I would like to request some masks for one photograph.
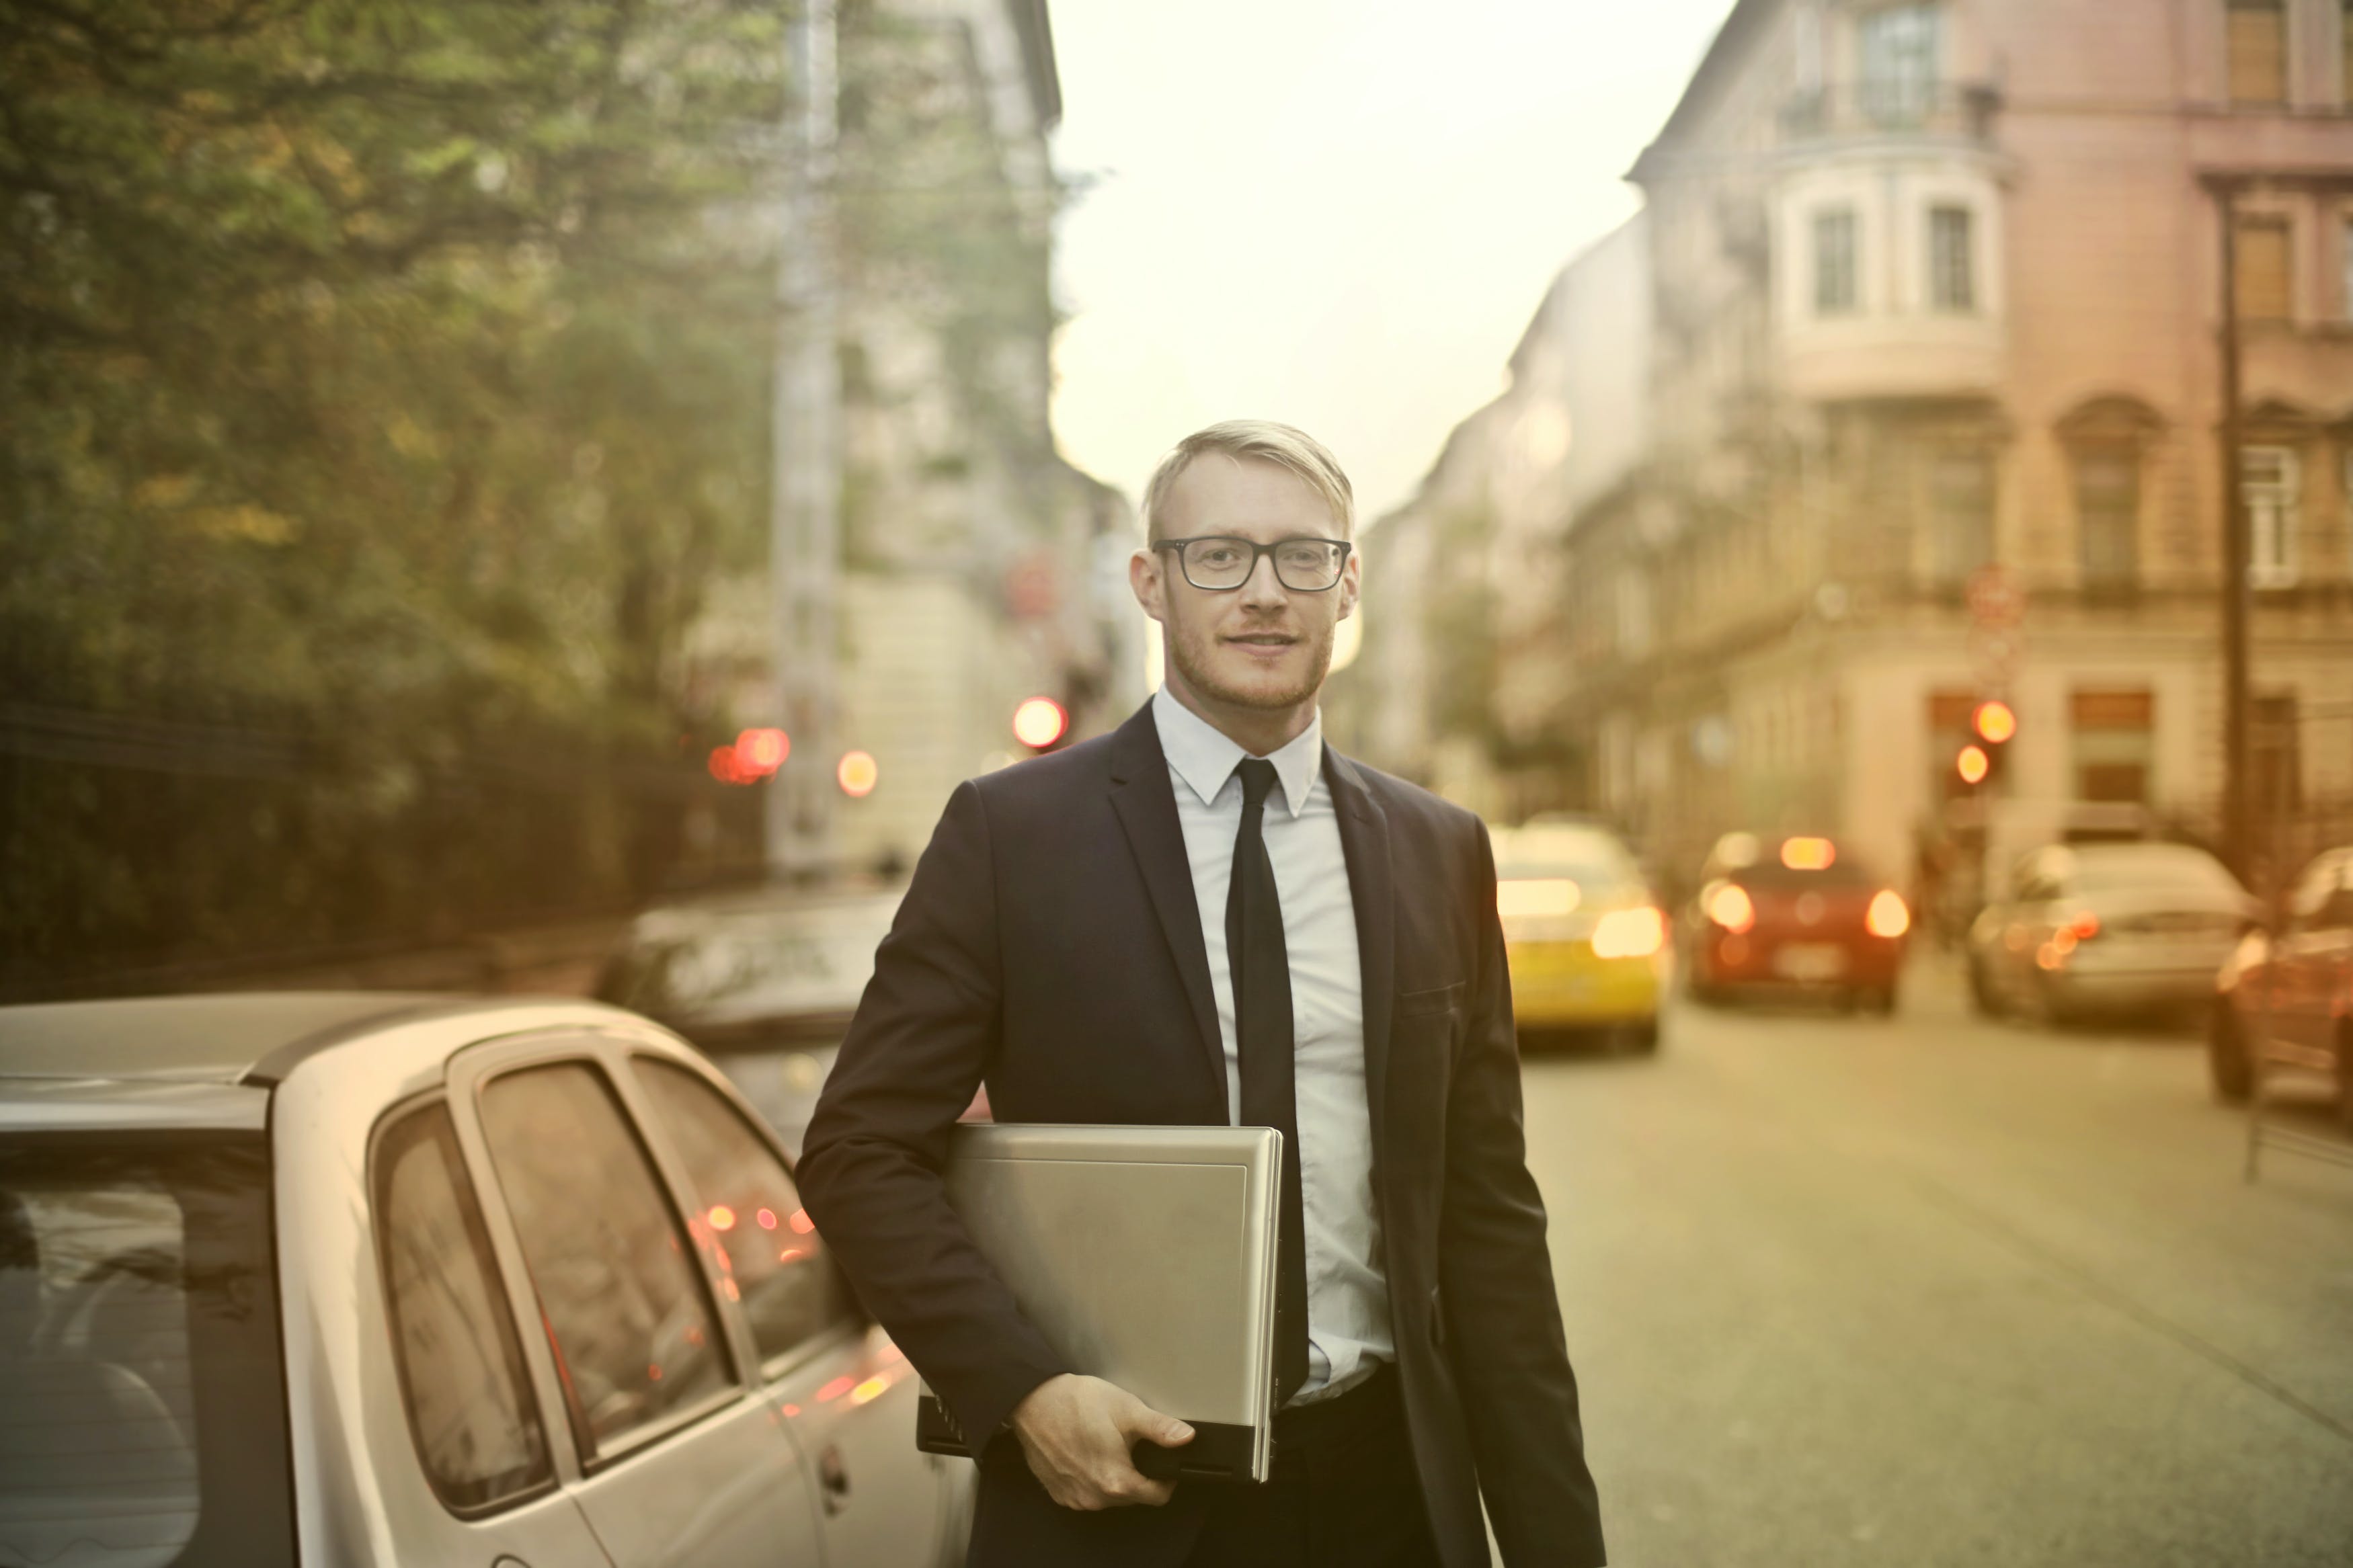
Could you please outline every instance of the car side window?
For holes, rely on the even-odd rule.
[[[549,1447],[522,1356],[520,1342],[447,1106],[437,1103],[406,1114],[385,1129],[374,1158],[375,1230],[397,1372],[419,1460],[435,1491],[454,1512],[476,1514],[553,1483]]]
[[[588,1458],[608,1452],[638,1432],[726,1388],[732,1380],[714,1310],[660,1181],[601,1071],[582,1061],[510,1072],[491,1080],[481,1096],[482,1125],[575,1412]]]
[[[690,1070],[649,1058],[637,1059],[638,1075],[687,1168],[700,1205],[696,1221],[718,1245],[724,1290],[742,1302],[762,1360],[771,1361],[858,1317],[854,1298],[818,1235],[781,1161],[726,1099]]]

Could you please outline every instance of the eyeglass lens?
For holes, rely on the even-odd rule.
[[[1254,569],[1260,551],[1250,540],[1211,538],[1192,541],[1183,547],[1183,564],[1187,580],[1198,588],[1232,588],[1241,586]],[[1274,557],[1277,575],[1285,587],[1297,591],[1321,591],[1335,584],[1345,554],[1340,546],[1325,541],[1298,540],[1280,542],[1266,552]]]

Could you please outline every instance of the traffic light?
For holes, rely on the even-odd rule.
[[[1995,698],[1979,703],[1970,716],[1974,739],[1964,744],[1955,758],[1955,770],[1962,784],[1974,792],[1989,792],[2000,782],[2008,750],[2019,729],[2015,712],[2007,702]]]

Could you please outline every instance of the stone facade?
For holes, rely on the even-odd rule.
[[[1499,693],[1545,692],[1540,718],[1505,699],[1511,727],[1541,722],[1576,756],[1564,795],[1622,822],[1669,873],[1695,866],[1713,835],[1736,826],[1835,832],[1890,877],[1906,877],[1924,844],[1957,829],[2003,848],[2000,818],[2048,817],[2066,801],[2134,802],[2188,833],[2215,832],[2223,782],[2221,226],[2213,180],[2247,180],[2239,219],[2247,489],[2256,533],[2253,651],[2258,802],[2274,823],[2353,798],[2353,85],[2341,0],[2284,0],[2274,62],[2225,0],[1740,0],[1667,125],[1632,172],[1646,198],[1653,342],[1619,390],[1647,407],[1646,449],[1625,480],[1576,503],[1554,528],[1556,628],[1526,643],[1546,668],[1499,676]],[[1972,702],[2004,697],[2021,721],[1997,787],[1973,803],[1952,774]]]

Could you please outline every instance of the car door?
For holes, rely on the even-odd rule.
[[[961,1543],[944,1539],[954,1508],[955,1464],[920,1453],[914,1447],[915,1378],[902,1352],[867,1321],[801,1205],[786,1160],[729,1090],[684,1060],[640,1053],[632,1061],[635,1082],[687,1181],[696,1218],[716,1243],[712,1258],[723,1269],[722,1292],[743,1314],[770,1395],[813,1473],[823,1505],[828,1568],[898,1568],[962,1557]]]
[[[685,1223],[601,1054],[603,1042],[509,1047],[468,1063],[461,1083],[491,1168],[521,1276],[509,1281],[543,1329],[578,1466],[566,1484],[616,1568],[738,1568],[821,1563],[817,1504],[795,1450],[728,1331],[696,1251],[708,1243]]]

